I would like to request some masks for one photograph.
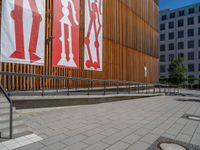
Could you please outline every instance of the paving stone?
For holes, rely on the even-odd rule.
[[[149,135],[145,135],[141,140],[140,138],[140,141],[151,144],[156,141],[156,140],[160,137],[152,134],[147,134]]]
[[[102,142],[99,142],[95,144],[88,147],[89,148],[83,149],[86,150],[105,150],[108,146],[109,148],[109,145]]]
[[[149,133],[151,130],[143,128],[140,129],[135,132],[135,134],[143,136]]]
[[[165,130],[157,128],[152,131],[150,132],[155,135],[159,135],[159,136],[163,134],[165,131]]]
[[[61,143],[54,143],[56,144],[49,145],[41,149],[42,150],[60,150],[66,147],[67,146]]]
[[[55,143],[67,138],[67,136],[63,134],[59,134],[61,135],[54,136],[47,139],[41,141],[41,143],[44,143],[42,144],[47,145]]]
[[[190,143],[195,145],[199,145],[200,147],[200,134],[196,133],[197,134],[194,134],[192,138]]]
[[[129,146],[130,145],[126,143],[119,141],[121,142],[118,142],[107,148],[106,150],[124,150],[128,148]]]
[[[138,142],[128,148],[127,150],[145,150],[151,145],[143,142]]]
[[[77,135],[66,139],[61,141],[63,142],[62,143],[66,144],[67,145],[71,145],[79,142],[89,137],[86,136],[81,134]]]
[[[88,147],[88,145],[84,143],[80,142],[79,141],[78,143],[71,145],[63,149],[64,150],[82,150],[87,147]]]
[[[119,131],[120,130],[113,128],[109,128],[111,129],[108,129],[100,133],[101,134],[107,136],[109,136]]]
[[[98,134],[95,135],[90,137],[84,140],[83,141],[83,142],[88,144],[89,145],[96,143],[105,138],[105,136]]]
[[[138,140],[142,138],[142,136],[137,135],[133,133],[134,134],[132,134],[127,137],[121,140],[126,143],[133,144],[137,142]]]
[[[29,145],[18,148],[17,150],[39,150],[45,147],[46,146],[38,142],[37,143],[29,144]]]
[[[176,140],[181,141],[187,143],[189,143],[191,138],[191,136],[187,135],[179,134],[176,138]]]

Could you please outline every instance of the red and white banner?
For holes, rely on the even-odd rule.
[[[53,66],[56,67],[77,68],[79,68],[79,16],[80,4],[80,0],[54,0],[53,3],[54,9],[53,14],[53,61]]]
[[[85,49],[84,56],[84,67],[87,71],[88,70],[102,71],[102,49],[103,41],[102,24],[103,12],[102,14],[103,8],[103,0],[85,0],[85,39],[84,43],[85,46],[84,51]]]
[[[44,57],[45,37],[45,0],[2,0],[2,14],[1,37],[1,62],[7,62],[27,64],[40,65],[44,65]]]

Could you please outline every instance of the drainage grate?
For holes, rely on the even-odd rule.
[[[182,118],[191,120],[196,121],[200,121],[200,116],[193,115],[189,114],[184,114],[182,117]]]
[[[151,145],[147,150],[200,150],[200,146],[189,144],[182,142],[171,139],[165,138],[166,137],[161,137]]]

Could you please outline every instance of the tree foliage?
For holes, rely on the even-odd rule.
[[[185,82],[186,77],[187,73],[187,70],[184,65],[183,62],[184,61],[183,58],[180,58],[173,60],[169,66],[168,70],[169,72],[169,82],[172,84],[179,85]]]

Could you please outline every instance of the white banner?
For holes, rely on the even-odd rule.
[[[85,0],[85,32],[84,53],[84,66],[85,70],[90,70],[101,71],[103,70],[102,63],[102,56],[103,38],[103,34],[102,30],[103,26],[103,0]]]
[[[2,0],[2,14],[1,37],[1,61],[4,62],[20,63],[25,64],[40,65],[44,65],[44,60],[45,38],[45,0]]]

